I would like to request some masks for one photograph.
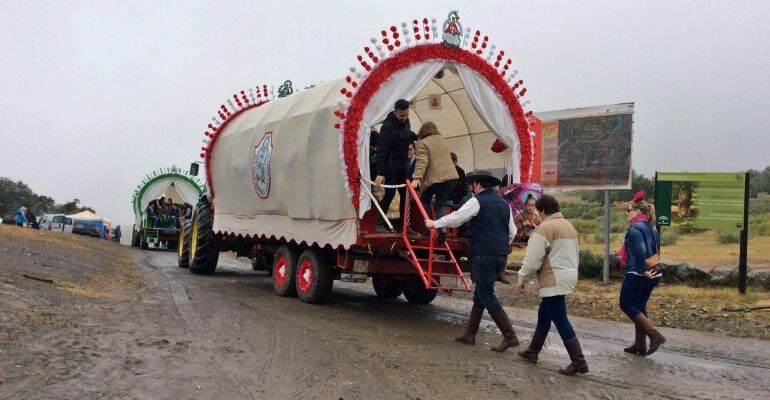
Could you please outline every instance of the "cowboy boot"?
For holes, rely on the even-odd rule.
[[[665,337],[657,331],[651,322],[647,317],[640,313],[634,318],[634,322],[639,324],[642,330],[650,339],[649,349],[646,353],[646,355],[650,355],[654,353],[658,348],[658,347],[666,342]]]
[[[559,373],[566,375],[574,375],[578,373],[583,374],[590,372],[577,337],[563,341],[565,347],[572,362],[565,368],[559,369]]]
[[[504,352],[509,348],[518,346],[519,342],[511,323],[505,311],[501,308],[499,311],[491,315],[494,321],[500,330],[504,338],[498,346],[491,348],[492,351],[500,352]]]
[[[528,347],[525,351],[519,352],[517,353],[519,357],[537,364],[538,359],[538,355],[542,348],[546,340],[546,336],[539,333],[535,331]]]
[[[475,337],[478,332],[479,326],[483,315],[484,309],[480,308],[472,307],[467,327],[465,332],[454,340],[461,343],[472,345],[475,345]]]
[[[646,335],[644,330],[640,324],[634,319],[635,331],[635,341],[633,345],[624,349],[624,352],[632,354],[644,356],[647,354]]]

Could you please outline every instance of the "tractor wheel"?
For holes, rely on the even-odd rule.
[[[273,265],[274,258],[272,254],[264,250],[259,250],[251,261],[251,265],[253,270],[265,271],[271,274]]]
[[[292,247],[286,246],[281,246],[275,254],[272,268],[273,286],[276,294],[280,296],[288,297],[297,295],[296,286],[296,281],[295,277],[297,265],[297,253]]]
[[[433,301],[437,295],[437,289],[426,289],[422,280],[419,276],[412,276],[405,281],[403,293],[405,297],[410,304],[421,305],[427,304]]]
[[[132,238],[131,245],[133,247],[140,247],[141,236],[140,232],[134,230],[132,234]]]
[[[404,282],[387,275],[374,275],[372,278],[372,282],[374,290],[378,297],[383,298],[398,298],[404,291]]]
[[[178,266],[181,268],[189,268],[190,260],[190,243],[191,225],[191,221],[185,220],[179,232],[178,249]]]
[[[322,304],[327,302],[330,297],[332,290],[334,274],[332,263],[328,256],[321,251],[308,248],[302,252],[298,260],[296,276],[296,288],[299,298],[304,302],[312,304]]]
[[[218,237],[213,231],[213,214],[208,201],[203,197],[198,203],[192,219],[192,224],[190,238],[190,258],[192,262],[189,267],[190,272],[196,274],[213,274],[216,269],[219,253],[219,248]]]

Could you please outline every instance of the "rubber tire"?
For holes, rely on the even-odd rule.
[[[272,269],[274,261],[274,256],[264,250],[261,250],[252,258],[251,263],[252,269],[254,270],[267,272],[268,274],[272,274]]]
[[[144,250],[148,249],[148,247],[149,247],[147,242],[142,239],[144,238],[140,238],[140,248]]]
[[[180,234],[179,247],[177,252],[178,256],[178,266],[181,268],[189,268],[190,262],[190,237],[192,229],[191,221],[185,220],[180,230]],[[179,251],[181,248],[181,252]]]
[[[298,260],[297,267],[297,271],[295,274],[297,295],[303,302],[311,304],[326,304],[331,296],[334,277],[333,264],[330,258],[323,252],[310,248],[303,251]],[[304,280],[300,274],[301,266],[305,261],[309,261],[311,274],[310,285],[304,292],[300,283]]]
[[[132,236],[131,246],[134,247],[140,247],[141,236],[139,232],[137,231],[133,231]]]
[[[214,217],[208,201],[203,197],[196,206],[196,210],[193,216],[193,224],[197,222],[198,226],[197,230],[196,247],[192,261],[189,267],[190,272],[194,274],[210,275],[215,272],[218,261],[219,253],[219,248],[218,237],[213,231],[213,225]]]
[[[419,305],[427,304],[433,301],[436,297],[438,293],[436,289],[426,289],[421,278],[414,276],[405,281],[403,294],[404,296],[410,304]]]
[[[295,279],[298,258],[296,250],[294,248],[287,246],[281,246],[276,253],[273,261],[272,274],[273,287],[276,294],[283,297],[292,297],[297,295],[296,284],[296,277]],[[280,259],[285,259],[286,265],[286,278],[284,283],[281,286],[276,279],[279,275],[278,271]]]
[[[404,291],[404,282],[385,275],[374,275],[372,278],[372,283],[374,290],[378,297],[383,298],[398,298]]]

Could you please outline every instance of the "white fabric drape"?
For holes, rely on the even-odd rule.
[[[514,121],[506,104],[490,83],[483,77],[473,70],[463,65],[456,65],[461,80],[471,102],[482,120],[487,126],[508,148],[505,152],[507,174],[511,177],[508,183],[517,183],[521,181],[520,167],[521,163],[520,142]]]
[[[140,205],[139,214],[135,216],[136,220],[137,226],[141,225],[142,214],[151,201],[159,198],[166,193],[170,186],[173,184],[175,188],[182,198],[183,201],[192,205],[196,204],[199,197],[199,193],[198,189],[194,187],[187,181],[175,178],[165,178],[155,182],[145,190],[140,201]]]
[[[370,162],[369,149],[371,127],[382,121],[393,108],[394,103],[401,98],[409,100],[413,99],[444,66],[444,61],[429,61],[408,68],[393,74],[387,82],[383,84],[379,90],[370,101],[364,112],[358,136],[358,165],[361,175],[367,179],[371,179],[369,166]],[[361,190],[360,196],[359,217],[362,218],[371,205],[370,200],[365,190]]]

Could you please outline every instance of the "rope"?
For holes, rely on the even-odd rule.
[[[401,188],[406,186],[406,184],[392,185],[387,185],[383,184],[379,186],[386,189],[394,189]],[[370,185],[375,185],[375,182],[372,181],[362,176],[361,175],[361,180],[366,183]]]
[[[372,201],[388,226],[390,230],[394,230],[394,229],[391,222],[390,221],[387,217],[386,213],[384,213],[379,203],[372,193],[369,187],[369,184],[368,184],[363,185],[363,186],[366,192],[370,197]],[[368,181],[368,180],[362,177],[361,176],[362,181]]]

